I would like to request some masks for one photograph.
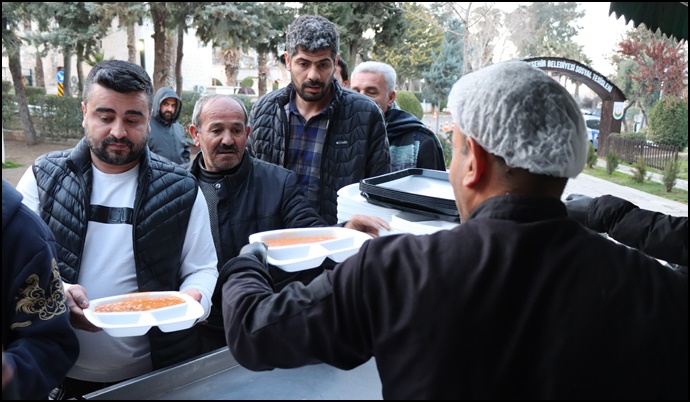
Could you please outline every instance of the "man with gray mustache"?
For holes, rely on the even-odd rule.
[[[190,170],[197,179],[208,205],[212,231],[218,260],[224,263],[237,256],[251,234],[263,231],[292,228],[323,227],[328,225],[309,204],[292,171],[252,157],[246,150],[246,144],[250,134],[247,111],[243,103],[236,98],[228,95],[209,95],[198,100],[193,111],[190,133],[200,151],[191,163]],[[212,308],[209,318],[200,328],[202,336],[203,351],[211,351],[226,345],[220,308]],[[278,290],[295,281],[306,283],[321,273],[326,266],[322,266],[295,273],[289,273],[271,266],[269,273]],[[344,226],[376,236],[381,228],[389,230],[389,226],[383,219],[355,214]]]

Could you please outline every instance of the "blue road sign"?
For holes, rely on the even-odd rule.
[[[57,82],[59,83],[63,83],[64,81],[64,71],[58,71],[57,74]]]

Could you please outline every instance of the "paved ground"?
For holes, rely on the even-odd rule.
[[[50,151],[68,149],[75,146],[78,140],[71,140],[67,142],[59,143],[42,143],[32,146],[28,146],[24,141],[3,140],[3,153],[5,162],[13,162],[21,164],[21,167],[8,169],[2,168],[2,177],[15,186],[25,171],[37,157]]]
[[[564,193],[564,197],[572,193],[582,194],[594,197],[607,194],[610,194],[630,201],[642,208],[653,210],[676,216],[688,216],[688,206],[685,204],[669,200],[632,188],[623,186],[585,174],[580,174],[577,178],[569,180]]]
[[[564,196],[573,193],[577,193],[595,197],[600,195],[611,194],[628,200],[643,208],[653,210],[676,216],[688,216],[688,205],[672,201],[634,189],[609,182],[605,180],[584,174],[580,174],[576,179],[570,180],[565,190]],[[62,143],[43,143],[33,146],[28,146],[22,141],[4,141],[4,148],[5,160],[23,164],[20,168],[2,169],[2,176],[15,186],[20,178],[36,157],[44,153],[54,150],[68,149],[74,146],[78,140]],[[684,186],[687,191],[687,181],[679,181],[676,187]]]

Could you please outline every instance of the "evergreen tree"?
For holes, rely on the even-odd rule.
[[[398,89],[413,90],[402,85],[408,80],[418,80],[422,78],[422,73],[429,70],[434,59],[433,52],[440,53],[443,41],[443,29],[435,23],[434,18],[430,15],[426,6],[413,3],[403,3],[401,8],[405,10],[404,19],[407,30],[390,46],[382,46],[372,55],[373,59],[390,64],[396,71],[398,82]]]
[[[448,95],[453,85],[463,74],[462,69],[463,62],[462,55],[462,48],[463,44],[460,36],[456,32],[461,32],[462,27],[458,20],[451,22],[452,28],[446,31],[441,52],[437,56],[434,52],[434,60],[429,71],[423,74],[426,83],[424,91],[425,97],[430,100],[441,109],[445,104]]]
[[[666,96],[653,107],[649,120],[649,139],[659,144],[666,145],[675,146],[682,150],[688,143],[688,107],[686,102],[682,99],[671,96]]]

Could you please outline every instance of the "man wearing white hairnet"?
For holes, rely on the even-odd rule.
[[[568,179],[577,176],[584,167],[587,146],[586,129],[577,105],[563,87],[543,72],[520,60],[493,65],[462,77],[452,89],[449,102],[456,125],[450,176],[462,222],[458,227],[423,236],[397,235],[374,238],[363,245],[360,252],[306,285],[294,284],[275,294],[265,266],[266,248],[261,242],[244,246],[239,256],[224,265],[217,285],[222,288],[222,304],[228,345],[238,362],[251,370],[267,370],[324,362],[342,369],[351,369],[375,357],[385,399],[688,399],[688,277],[637,251],[617,244],[569,219],[560,198]]]

